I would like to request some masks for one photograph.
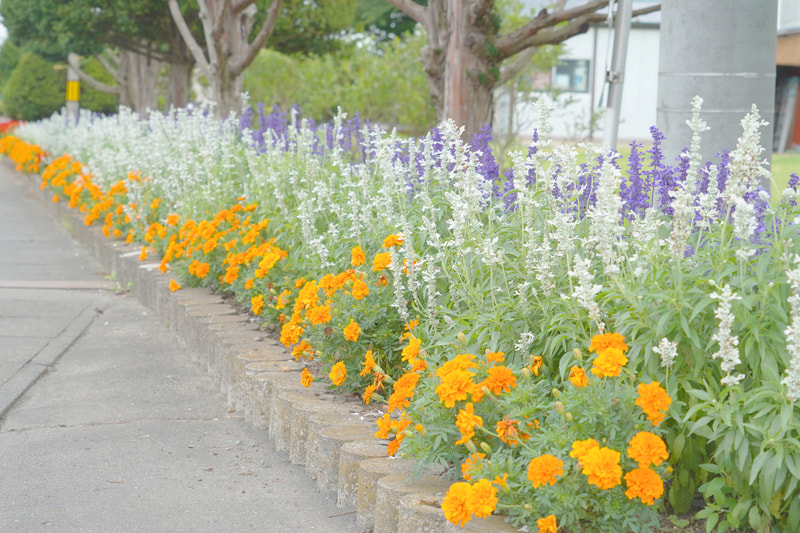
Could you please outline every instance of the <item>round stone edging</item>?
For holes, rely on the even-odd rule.
[[[350,404],[353,412],[361,411],[361,403],[328,400],[330,393],[323,384],[315,383],[306,390],[300,384],[300,369],[286,349],[260,331],[247,318],[206,288],[188,288],[173,292],[169,290],[171,275],[161,273],[156,262],[139,260],[140,247],[106,237],[97,227],[87,226],[78,214],[50,201],[46,191],[39,191],[43,202],[52,208],[55,215],[81,244],[85,246],[116,280],[120,287],[131,291],[142,304],[168,325],[194,362],[206,370],[234,409],[243,412],[246,420],[257,428],[280,433],[269,437],[277,437],[283,449],[287,446],[291,428],[282,427],[300,412],[307,411],[309,402],[322,405],[320,413],[324,413],[327,404],[340,406]],[[409,505],[413,501],[431,497],[431,484],[434,480],[439,500],[450,482],[425,475],[424,483],[409,481],[390,502],[382,500],[378,512],[385,523],[387,517],[394,517],[391,522],[379,525],[380,531],[406,533],[430,530],[409,525],[428,523],[434,515],[438,524],[446,523],[442,511],[425,505]],[[364,490],[375,491],[374,485],[368,489],[352,485],[358,472],[358,484],[364,480],[364,465],[375,464],[376,460],[388,465],[395,460],[375,458],[372,452],[363,452],[363,458],[356,469],[352,461],[343,461],[338,475],[348,480],[318,479],[320,486],[332,491],[338,487],[340,503],[358,513],[358,524],[372,529],[376,508],[364,509]],[[497,517],[492,517],[492,532],[509,533],[517,530]],[[368,436],[375,427],[374,422],[361,421],[354,415],[348,423],[363,426],[364,430],[353,432]],[[319,442],[318,433],[332,426],[311,424],[305,432],[307,439]],[[356,438],[338,443],[340,448],[350,443],[346,457],[351,457],[353,448],[361,441]],[[448,531],[471,531],[470,524],[464,529],[448,523]],[[303,451],[297,450],[292,453],[294,461],[303,463],[294,457]],[[403,459],[396,465],[409,464],[409,459]],[[340,423],[342,416],[330,418]],[[303,415],[309,418],[315,416],[313,412]],[[378,499],[372,494],[370,505]],[[415,508],[419,509],[419,516],[414,518]],[[7,159],[3,164],[13,167]]]

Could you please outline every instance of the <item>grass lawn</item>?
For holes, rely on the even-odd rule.
[[[800,174],[800,152],[795,151],[793,152],[786,152],[781,154],[775,153],[772,157],[772,170],[774,182],[772,192],[773,198],[779,198],[781,191],[785,188],[791,174],[794,173]]]

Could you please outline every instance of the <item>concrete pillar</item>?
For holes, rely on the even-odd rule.
[[[768,160],[772,154],[775,98],[778,0],[663,0],[661,14],[657,125],[667,138],[663,146],[667,163],[672,164],[682,149],[690,144],[691,133],[685,122],[692,116],[690,103],[695,94],[704,98],[702,117],[712,129],[702,134],[702,161],[715,160],[714,155],[725,149],[733,150],[741,132],[740,121],[755,102],[760,114],[770,125],[762,129],[761,145],[766,149],[764,155]]]
[[[68,123],[76,124],[78,119],[80,104],[80,88],[79,73],[70,65],[74,62],[76,65],[78,61],[78,55],[70,52],[67,70],[66,107],[66,114]]]

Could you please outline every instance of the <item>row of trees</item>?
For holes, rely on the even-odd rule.
[[[608,0],[584,0],[567,4],[567,0],[555,0],[521,18],[507,15],[521,12],[519,0],[248,0],[74,0],[3,0],[0,9],[12,41],[23,49],[33,51],[48,59],[64,61],[70,52],[95,57],[106,68],[116,83],[103,83],[73,64],[87,85],[119,96],[119,103],[141,111],[156,108],[159,77],[168,72],[165,105],[184,106],[189,99],[193,68],[197,70],[210,88],[218,115],[240,110],[243,74],[263,47],[294,54],[325,54],[345,45],[345,37],[369,30],[381,35],[403,32],[417,23],[423,28],[427,41],[421,56],[437,120],[452,118],[465,127],[468,136],[492,120],[494,90],[526,66],[540,46],[559,43],[572,36],[587,31],[590,21],[605,18],[597,12],[609,5]]]

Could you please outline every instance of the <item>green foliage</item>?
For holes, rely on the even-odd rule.
[[[33,52],[26,52],[20,59],[3,89],[3,108],[5,113],[12,118],[22,120],[37,120],[48,116],[62,107],[65,103],[65,97],[66,77],[64,69],[55,69],[56,65],[48,62]]]
[[[407,40],[383,43],[374,49],[352,47],[335,55],[300,57],[292,57],[270,50],[263,50],[245,73],[244,88],[250,95],[252,102],[260,102],[270,106],[277,104],[284,110],[297,103],[305,115],[317,121],[328,121],[336,115],[338,107],[359,112],[361,118],[384,124],[408,126],[414,132],[425,131],[434,125],[435,117],[422,67],[418,59],[424,40],[418,36]]]
[[[0,88],[4,85],[9,78],[12,72],[18,63],[21,55],[19,49],[11,41],[7,39],[0,49]]]
[[[342,47],[342,41],[331,38],[355,24],[356,0],[284,0],[280,16],[266,46],[282,53],[323,54],[334,52]],[[264,19],[271,0],[262,0],[258,2],[260,9],[256,18],[255,29],[259,28]]]
[[[99,91],[90,87],[85,83],[81,83],[80,107],[93,111],[106,114],[114,113],[117,108],[118,95],[107,93]],[[92,57],[85,60],[82,65],[82,70],[98,81],[111,85],[116,85],[114,78],[110,75],[96,58]]]

